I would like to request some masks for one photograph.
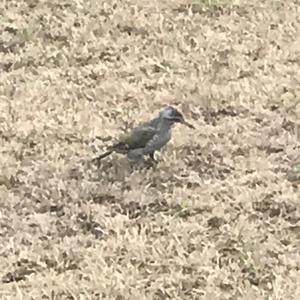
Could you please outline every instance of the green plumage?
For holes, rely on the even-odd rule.
[[[93,160],[98,161],[114,152],[123,154],[127,154],[128,159],[132,161],[143,161],[144,155],[148,155],[154,162],[155,160],[154,155],[155,151],[159,150],[168,143],[171,137],[171,128],[176,123],[181,123],[191,128],[195,128],[192,125],[185,121],[183,115],[173,107],[170,106],[163,108],[157,117],[134,128],[129,132],[120,136],[114,144],[108,147],[107,151]]]
[[[297,162],[293,164],[287,175],[288,180],[294,183],[300,183],[300,163],[298,160]]]
[[[120,137],[117,143],[112,146],[113,151],[124,153],[124,149],[126,151],[139,148],[144,148],[146,145],[153,137],[157,132],[157,130],[147,124],[145,124],[133,129],[130,133],[128,133]]]
[[[148,142],[152,139],[157,132],[157,129],[156,129],[150,125],[150,121],[135,128],[130,132],[120,136],[117,142],[108,148],[108,151],[100,155],[94,160],[99,161],[114,152],[123,154],[127,154],[132,149],[144,148]],[[154,160],[153,153],[149,156]]]

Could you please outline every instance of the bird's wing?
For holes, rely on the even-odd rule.
[[[125,152],[125,150],[129,151],[128,150],[140,148],[144,148],[145,146],[153,137],[158,131],[156,128],[151,125],[151,122],[147,122],[140,125],[134,128],[133,130],[126,134],[120,137],[117,144],[116,143],[113,150],[118,151],[121,147]]]
[[[171,134],[170,130],[162,131],[159,130],[160,127],[158,122],[157,127],[157,129],[155,133],[149,140],[145,146],[143,150],[143,153],[146,154],[150,154],[157,150],[161,149],[170,139],[171,138]]]
[[[154,134],[151,139],[147,142],[143,150],[144,155],[145,154],[148,154],[153,153],[156,149],[157,151],[157,145],[159,142],[159,134]]]

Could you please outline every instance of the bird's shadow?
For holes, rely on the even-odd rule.
[[[125,169],[130,173],[137,171],[148,170],[154,170],[156,169],[158,164],[160,162],[151,158],[144,159],[142,162],[131,162],[125,159],[117,160],[116,159],[112,160],[105,160],[99,159],[96,157],[87,162],[90,167],[95,167],[99,170],[105,171],[106,172],[110,171],[110,173],[112,169],[116,169],[120,168]]]
[[[142,174],[148,171],[154,171],[158,169],[159,161],[146,157],[143,164],[130,163],[130,161],[124,157],[119,157],[116,155],[111,158],[104,160],[97,160],[97,158],[82,158],[73,162],[69,167],[66,176],[70,179],[81,180],[85,178],[89,181],[101,181],[105,178],[105,181],[123,181],[134,173],[140,173]]]

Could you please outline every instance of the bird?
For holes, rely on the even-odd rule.
[[[287,179],[294,185],[300,184],[300,160],[296,160],[292,165],[290,169],[287,173]]]
[[[171,138],[172,129],[176,123],[180,123],[190,128],[195,129],[193,125],[186,121],[182,113],[172,106],[166,106],[159,112],[158,116],[151,120],[143,123],[135,127],[130,131],[120,136],[113,145],[108,147],[107,151],[97,157],[93,160],[98,162],[104,158],[115,152],[115,153],[126,154],[129,161],[134,163],[136,162],[143,163],[145,155],[149,157],[155,164],[156,162],[154,154],[168,143]]]

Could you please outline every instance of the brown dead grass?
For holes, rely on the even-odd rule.
[[[1,2],[0,79],[1,160],[0,193],[0,256],[0,299],[300,299],[299,248],[300,230],[299,191],[286,180],[286,173],[292,160],[297,159],[300,144],[297,136],[300,108],[300,21],[300,4],[298,0],[208,1],[151,1],[133,1],[10,0]],[[115,155],[105,160],[99,168],[78,163],[95,156],[94,145],[101,151],[105,148],[105,138],[114,138],[125,128],[156,115],[164,104],[175,104],[197,128],[194,132],[179,126],[175,129],[172,141],[159,156],[160,162],[157,168],[130,174],[125,157]],[[104,139],[94,143],[96,135]]]

